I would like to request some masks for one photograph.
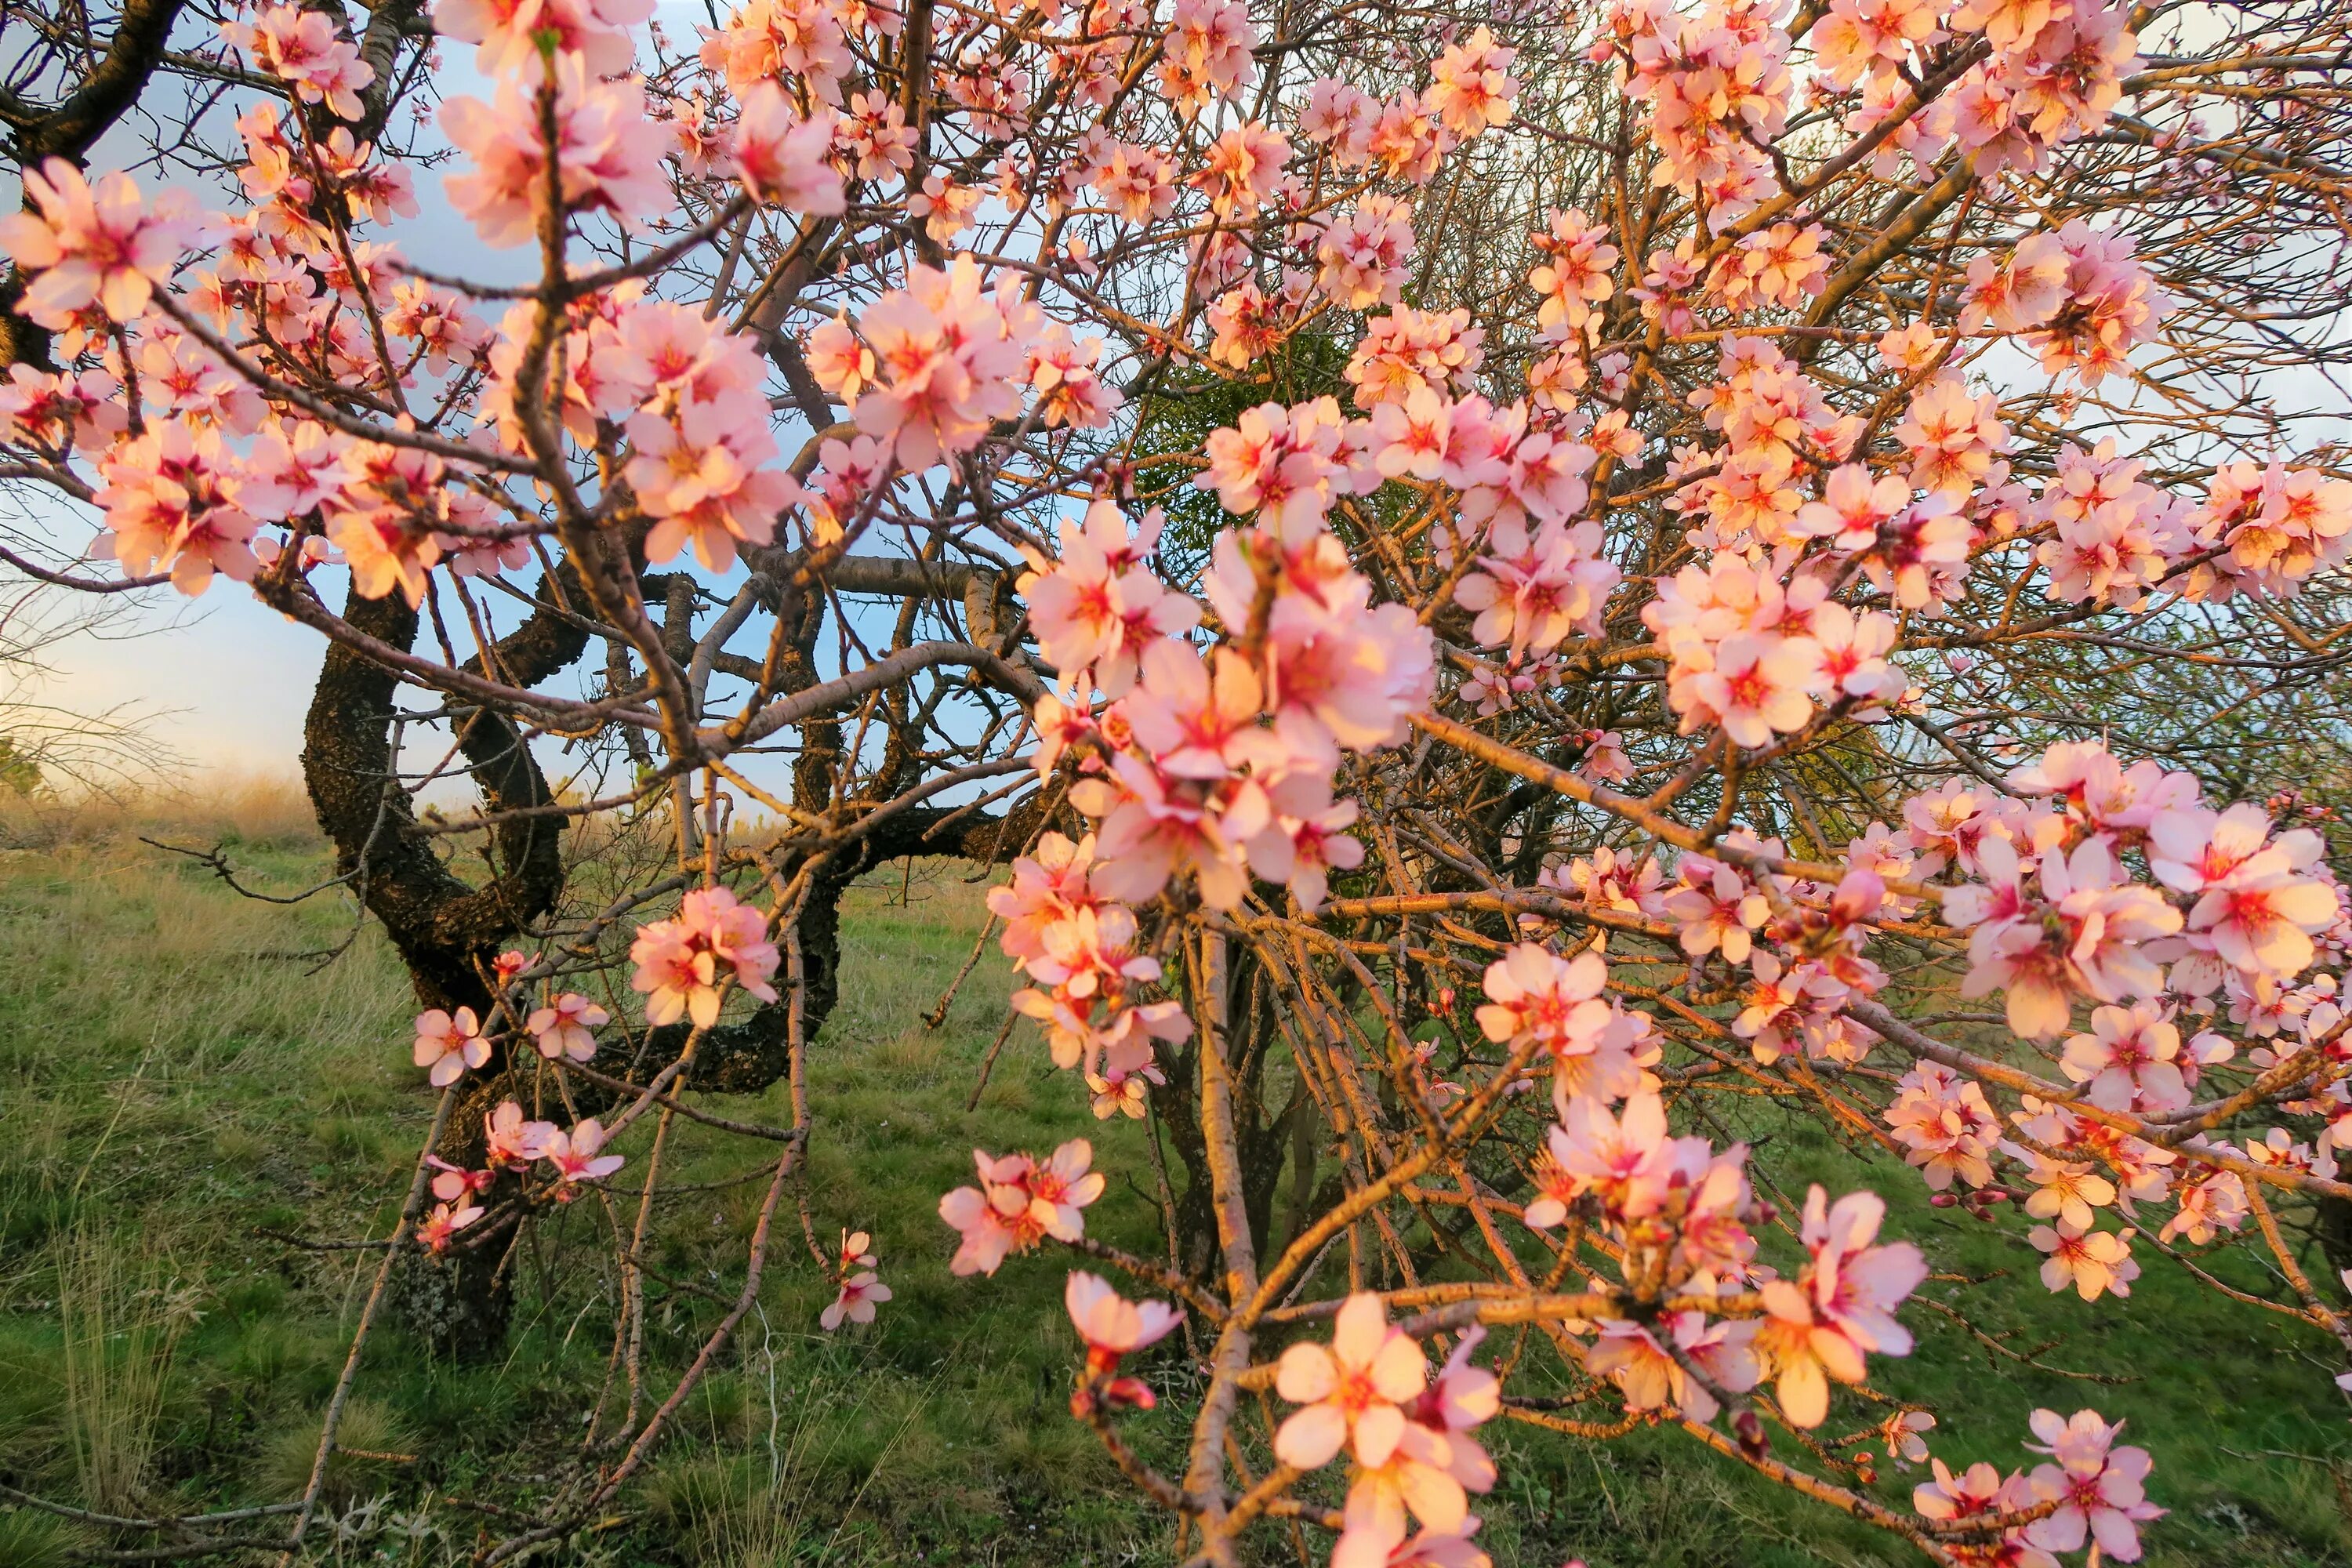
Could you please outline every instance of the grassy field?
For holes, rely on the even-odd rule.
[[[352,934],[349,907],[332,893],[290,908],[250,901],[135,835],[229,847],[257,887],[298,891],[324,860],[296,805],[257,790],[179,810],[6,824],[0,852],[0,1482],[95,1510],[152,1514],[277,1500],[299,1493],[373,1256],[294,1247],[264,1232],[329,1241],[383,1235],[431,1108],[404,1050],[411,1004],[398,966],[370,931],[319,973],[317,955]],[[963,1110],[1007,992],[1002,964],[983,962],[937,1033],[919,1021],[969,951],[982,915],[969,868],[938,862],[854,890],[843,1003],[812,1054],[816,1223],[871,1228],[896,1297],[871,1330],[827,1337],[814,1322],[828,1292],[803,1249],[786,1247],[736,1352],[697,1396],[662,1458],[596,1533],[547,1561],[596,1564],[1086,1564],[1167,1562],[1167,1525],[1137,1506],[1065,1405],[1076,1347],[1057,1302],[1066,1263],[1046,1254],[1012,1260],[993,1280],[951,1279],[938,1194],[969,1178],[971,1147],[1043,1149],[1084,1131],[1113,1181],[1088,1229],[1139,1251],[1159,1251],[1143,1130],[1094,1122],[1024,1030],[1009,1045],[977,1111]],[[1886,1391],[1937,1407],[1939,1455],[2017,1464],[2030,1409],[2095,1404],[2156,1456],[2151,1494],[2174,1512],[2147,1533],[2155,1564],[2352,1565],[2352,1447],[2326,1343],[2194,1285],[2153,1254],[2130,1303],[2045,1297],[2019,1247],[1793,1124],[1758,1123],[1777,1170],[1893,1194],[1892,1233],[1923,1237],[1966,1275],[1926,1288],[2015,1349],[2100,1383],[2024,1367],[1916,1308],[1921,1354],[1884,1367]],[[439,1365],[396,1332],[373,1344],[342,1440],[373,1457],[340,1458],[314,1563],[455,1563],[505,1530],[495,1510],[530,1507],[576,1448],[604,1370],[612,1283],[593,1262],[601,1215],[583,1202],[546,1226],[523,1268],[517,1333],[488,1365]],[[1597,1568],[1698,1568],[1916,1562],[1905,1548],[1717,1464],[1671,1431],[1588,1446],[1493,1428],[1502,1480],[1485,1539],[1499,1563],[1550,1568],[1574,1554]],[[672,1280],[732,1289],[756,1205],[758,1151],[689,1133],[656,1263]],[[0,1505],[0,1564],[33,1568],[138,1540]],[[653,1289],[650,1360],[675,1366],[719,1311],[691,1291]],[[1180,1444],[1185,1359],[1177,1342],[1150,1374],[1173,1398],[1135,1430],[1163,1462]],[[786,1120],[781,1090],[724,1108],[747,1119]],[[1882,1466],[1881,1490],[1899,1497],[1918,1476]]]

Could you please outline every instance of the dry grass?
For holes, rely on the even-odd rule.
[[[415,1462],[416,1436],[398,1412],[378,1401],[362,1395],[348,1402],[338,1426],[337,1448],[329,1462],[322,1496],[331,1507],[342,1506],[383,1489],[404,1466]],[[308,1485],[320,1444],[321,1414],[309,1410],[276,1429],[263,1441],[254,1474],[260,1494],[279,1499],[299,1498]]]
[[[317,842],[320,837],[309,798],[298,779],[279,773],[209,772],[128,790],[84,791],[29,798],[0,794],[0,847],[44,850],[144,836],[200,848],[223,842],[291,847]]]
[[[167,1258],[84,1227],[62,1237],[57,1247],[58,1302],[62,1322],[66,1426],[81,1494],[87,1505],[102,1512],[141,1512],[176,1347],[194,1319],[198,1292],[178,1279]]]

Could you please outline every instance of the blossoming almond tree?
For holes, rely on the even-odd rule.
[[[2156,1463],[2095,1410],[2034,1416],[2036,1466],[1948,1468],[1907,1496],[1875,1484],[1869,1447],[1918,1462],[1935,1418],[1875,1389],[1930,1263],[1870,1191],[1785,1197],[1767,1162],[1719,1130],[1758,1099],[1879,1148],[1885,1174],[1996,1226],[2044,1287],[2093,1300],[2210,1249],[2261,1248],[2287,1287],[2267,1308],[2352,1355],[2343,1294],[2303,1269],[2279,1216],[2351,1200],[2352,1056],[2337,991],[2352,926],[2329,855],[2329,700],[2352,490],[2325,432],[2347,157],[2338,6],[2318,1],[2156,13],[2087,0],[1879,5],[1654,0],[1486,15],[1132,1],[753,0],[680,41],[637,0],[440,6],[263,7],[211,20],[126,10],[108,57],[226,152],[167,190],[78,165],[97,134],[11,92],[26,205],[11,217],[4,474],[95,525],[87,562],[9,561],[65,590],[247,596],[328,639],[305,760],[322,825],[416,980],[415,1056],[440,1105],[358,1340],[403,1276],[446,1282],[445,1342],[494,1349],[517,1238],[558,1205],[609,1205],[623,1287],[612,1327],[624,1414],[594,1411],[579,1482],[485,1561],[569,1538],[632,1479],[761,1294],[788,1194],[839,1333],[892,1309],[861,1215],[828,1246],[803,1181],[815,1123],[803,1066],[835,997],[840,889],[880,859],[932,852],[1013,864],[989,907],[1072,1103],[1158,1122],[1182,1170],[1161,1265],[1087,1237],[1092,1147],[992,1156],[939,1206],[962,1289],[1067,1248],[1076,1415],[1207,1563],[1281,1520],[1325,1531],[1335,1564],[1475,1563],[1497,1420],[1592,1440],[1658,1424],[1953,1564],[2137,1558]],[[740,1289],[679,1381],[648,1386],[642,1250],[677,1118],[774,1147]],[[671,851],[583,902],[562,825],[620,808],[661,810]],[[1200,1367],[1181,1470],[1160,1470],[1121,1432],[1181,1319]],[[513,283],[405,254],[389,230],[432,181]],[[743,1123],[707,1097],[783,1079],[792,1125]],[[483,796],[471,820],[420,817],[415,789],[457,772]],[[355,1343],[289,1540],[308,1531],[362,1348]],[[609,764],[560,799],[541,769],[558,742]],[[487,93],[438,96],[436,58],[468,45]],[[488,879],[469,884],[436,847],[476,835]],[[2305,794],[2248,751],[2290,735]],[[436,726],[448,750],[420,779],[402,742]],[[121,114],[124,79],[91,73],[88,114]],[[24,80],[68,74],[51,27]],[[730,803],[758,802],[776,831],[734,832]]]

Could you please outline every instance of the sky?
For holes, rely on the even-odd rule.
[[[56,673],[42,691],[46,700],[78,711],[95,712],[127,705],[147,713],[144,731],[196,774],[294,774],[298,767],[304,715],[327,645],[317,634],[286,621],[233,588],[175,616],[169,603],[150,616],[150,629],[134,637],[79,636],[52,650],[47,659]]]

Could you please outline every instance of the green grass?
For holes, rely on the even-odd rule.
[[[308,957],[350,934],[350,911],[331,894],[289,909],[241,900],[202,868],[108,831],[0,855],[0,1479],[57,1500],[170,1512],[281,1500],[299,1490],[373,1256],[289,1247],[257,1227],[328,1240],[383,1235],[431,1109],[404,1051],[411,1003],[399,967],[372,931],[317,975]],[[810,1055],[816,1127],[808,1192],[821,1244],[844,1226],[872,1230],[895,1298],[870,1330],[825,1336],[815,1321],[830,1292],[790,1216],[757,1312],[611,1521],[553,1560],[621,1565],[1088,1564],[1169,1561],[1168,1523],[1139,1505],[1066,1405],[1076,1346],[1058,1304],[1065,1258],[1015,1258],[992,1279],[952,1279],[938,1195],[971,1177],[970,1155],[1091,1136],[1112,1183],[1088,1230],[1138,1252],[1160,1251],[1144,1128],[1096,1122],[1024,1028],[1007,1045],[978,1110],[963,1110],[1009,988],[1002,962],[985,957],[937,1033],[919,1022],[971,949],[982,915],[968,868],[919,867],[905,903],[896,870],[851,893],[842,1004]],[[2152,1495],[2174,1512],[2147,1534],[2153,1564],[2352,1564],[2343,1490],[2352,1457],[2328,1345],[2314,1333],[2220,1299],[2151,1251],[2131,1302],[2086,1305],[2044,1295],[2014,1234],[1927,1205],[1918,1187],[1764,1105],[1738,1132],[1769,1140],[1759,1158],[1800,1200],[1805,1180],[1888,1193],[1888,1227],[1975,1282],[1936,1280],[1926,1290],[2043,1365],[2123,1381],[2082,1382],[1993,1354],[1945,1320],[1914,1308],[1921,1353],[1874,1368],[1885,1392],[1938,1410],[1937,1454],[2017,1465],[2031,1409],[2096,1405],[2156,1457]],[[576,1448],[606,1366],[609,1289],[597,1205],[583,1201],[546,1223],[521,1268],[516,1332],[488,1364],[437,1364],[398,1331],[373,1345],[343,1440],[381,1458],[339,1458],[314,1563],[456,1563],[504,1528],[477,1507],[527,1509],[546,1497]],[[1668,1429],[1593,1445],[1501,1426],[1487,1429],[1504,1476],[1483,1539],[1500,1564],[1637,1568],[1912,1563],[1907,1547],[1753,1480]],[[684,1191],[664,1206],[653,1262],[664,1276],[733,1294],[766,1151],[683,1126],[667,1171]],[[1163,1469],[1181,1464],[1188,1367],[1181,1340],[1146,1369],[1169,1397],[1130,1430]],[[719,1309],[653,1285],[646,1363],[672,1373],[698,1346]],[[36,1564],[113,1540],[21,1509],[0,1510],[0,1563]],[[316,844],[288,829],[249,836],[231,852],[257,885],[292,890],[319,875]],[[748,1121],[789,1121],[782,1087],[718,1106]],[[68,1384],[67,1334],[88,1338],[95,1301],[110,1326]],[[1899,1499],[1920,1475],[1881,1463],[1880,1493]],[[1868,1408],[1842,1397],[1827,1431],[1863,1426]],[[1266,1533],[1266,1562],[1296,1561],[1283,1535]]]

